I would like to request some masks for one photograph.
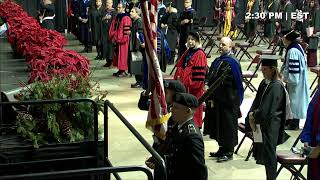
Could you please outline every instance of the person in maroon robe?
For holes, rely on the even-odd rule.
[[[199,99],[204,93],[205,82],[205,78],[207,69],[207,61],[205,52],[200,48],[200,37],[197,32],[191,31],[188,36],[187,44],[189,48],[181,57],[178,61],[176,65],[177,69],[173,79],[179,80],[185,85],[187,92],[195,96]],[[202,123],[203,105],[200,105],[197,109],[193,117],[196,125],[200,128],[202,128]]]
[[[127,75],[126,70],[128,70],[128,53],[130,37],[131,25],[132,24],[131,19],[125,12],[125,6],[123,3],[119,3],[117,7],[118,14],[117,15],[113,20],[109,31],[109,40],[110,38],[114,44],[115,42],[116,46],[113,56],[113,66],[117,67],[119,72],[113,73],[113,76],[119,77],[123,77]]]

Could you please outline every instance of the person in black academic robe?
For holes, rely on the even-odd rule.
[[[293,29],[292,24],[291,14],[294,10],[294,7],[290,0],[281,0],[281,5],[280,12],[282,12],[282,18],[277,20],[276,25],[276,27],[280,29],[280,35],[283,36],[288,33]],[[283,42],[280,46],[279,55],[281,56],[283,53],[284,46]]]
[[[165,35],[169,47],[171,51],[171,57],[169,61],[169,64],[173,64],[174,63],[175,55],[175,51],[177,43],[178,34],[177,30],[178,26],[177,17],[177,10],[172,3],[169,3],[167,6],[167,10],[166,14],[162,17],[160,21],[160,25],[162,29],[162,31]]]
[[[185,9],[184,10],[180,15],[178,22],[179,28],[179,34],[180,32],[179,39],[179,59],[182,55],[187,49],[186,45],[189,32],[192,30],[197,32],[198,30],[198,20],[196,12],[191,6],[192,6],[192,0],[184,0],[184,5]]]
[[[206,106],[204,122],[204,134],[217,141],[219,145],[219,150],[216,152],[210,152],[210,157],[217,158],[217,162],[222,162],[232,160],[234,148],[238,143],[238,119],[240,116],[240,106],[242,102],[244,92],[242,82],[242,78],[241,67],[238,61],[232,52],[232,39],[225,37],[220,40],[220,49],[221,56],[212,62],[207,78],[209,88],[223,73],[227,76],[223,81],[206,101]]]
[[[272,18],[267,18],[263,19],[264,21],[264,36],[268,38],[271,42],[272,38],[276,35],[276,21],[275,17],[270,17]],[[265,10],[268,12],[266,13],[273,12],[278,12],[280,4],[279,5],[279,0],[268,0],[268,3],[265,4]]]
[[[258,131],[262,133],[262,142],[254,142],[253,149],[253,155],[255,159],[257,164],[261,164],[265,165],[266,174],[267,180],[275,180],[276,178],[277,165],[276,152],[276,146],[283,143],[287,137],[284,130],[285,124],[285,120],[289,118],[288,115],[288,111],[287,107],[291,107],[288,105],[289,101],[287,95],[286,90],[281,80],[280,74],[277,68],[277,60],[272,60],[266,59],[262,61],[262,72],[264,76],[264,80],[262,80],[259,86],[256,96],[246,119],[246,129],[248,132],[253,131]],[[258,128],[260,125],[260,129]]]
[[[112,21],[116,16],[116,14],[117,14],[115,10],[112,6],[113,6],[113,1],[111,0],[107,0],[106,3],[106,7],[104,11],[103,10],[102,21],[102,56],[105,60],[106,58],[106,65],[105,63],[104,67],[110,67],[112,64],[112,62],[114,47],[112,42],[110,38],[109,40],[108,34]]]
[[[100,0],[96,0],[96,6],[89,11],[89,20],[88,18],[89,26],[89,32],[91,32],[92,38],[92,43],[96,45],[97,57],[96,55],[95,60],[101,59],[103,58],[102,53],[103,53],[102,50],[102,17],[104,8],[102,6],[102,1]]]
[[[80,0],[69,0],[68,15],[68,28],[69,32],[70,32],[74,35],[75,35],[77,39],[79,39],[78,34],[78,20],[76,16],[78,13],[78,7],[77,9],[79,1]]]
[[[244,28],[247,39],[251,40],[253,39],[256,32],[257,24],[258,24],[258,20],[254,18],[249,18],[251,19],[245,19],[245,26]],[[246,12],[252,14],[258,13],[259,11],[259,0],[248,0],[246,4]]]
[[[144,41],[143,28],[142,21],[140,15],[141,15],[141,11],[138,7],[133,7],[130,12],[130,16],[133,22],[132,24],[130,40],[130,44],[129,48],[130,52],[128,66],[129,64],[129,73],[134,74],[136,82],[137,83],[131,84],[131,88],[141,88],[143,84],[143,62],[146,62],[145,46]],[[135,52],[140,52],[142,56],[140,58],[142,59],[135,59],[135,61],[133,61],[132,56]]]
[[[55,7],[52,1],[50,0],[43,0],[41,4],[40,2],[40,11],[39,18],[41,26],[47,29],[55,30]]]
[[[56,0],[54,1],[55,11],[55,29],[59,32],[64,32],[67,27],[67,10],[66,12],[67,7],[66,0]]]
[[[89,9],[92,8],[91,4],[92,6],[91,0],[79,0],[78,7],[78,12],[77,16],[79,25],[79,40],[84,46],[84,50],[81,52],[88,52],[86,53],[92,52],[92,39],[91,34],[89,31],[89,25],[88,20],[89,16]]]

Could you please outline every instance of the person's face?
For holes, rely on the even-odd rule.
[[[117,7],[117,11],[118,13],[122,13],[124,9],[125,8],[121,5],[123,4],[118,4]]]
[[[286,38],[286,36],[283,37],[283,42],[286,47],[290,45],[291,41]]]
[[[268,66],[261,66],[261,70],[265,79],[270,79],[268,80],[272,79],[273,73],[274,70]]]
[[[43,0],[43,3],[46,4],[50,4],[51,2],[51,0]]]
[[[133,19],[135,19],[138,15],[135,9],[133,8],[130,13],[130,17]]]
[[[189,114],[190,108],[187,107],[183,105],[173,102],[172,109],[172,116],[174,121],[176,122],[180,122],[186,119],[187,117],[188,119]]]
[[[192,0],[185,0],[184,3],[184,7],[186,8],[191,7],[192,3]]]
[[[96,5],[97,7],[101,7],[102,3],[102,0],[96,0]]]
[[[107,9],[111,9],[113,4],[113,1],[108,0],[106,3],[106,7]]]
[[[172,104],[173,100],[173,96],[175,93],[173,90],[169,89],[165,89],[165,96],[167,104]]]
[[[230,52],[232,49],[232,44],[226,40],[225,39],[221,39],[219,46],[219,50],[221,54],[225,54]]]
[[[187,40],[187,44],[189,48],[193,48],[196,47],[197,43],[197,41],[193,36],[189,35]]]
[[[312,0],[310,2],[310,7],[313,8],[315,4],[316,3]]]

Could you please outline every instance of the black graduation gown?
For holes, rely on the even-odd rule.
[[[78,38],[78,20],[77,16],[78,12],[78,5],[79,1],[77,0],[70,0],[70,4],[69,2],[71,12],[70,17],[68,19],[68,24],[69,28],[68,26],[69,31],[73,34]]]
[[[108,35],[112,20],[116,15],[116,11],[113,9],[109,10],[105,9],[103,12],[102,18],[108,15],[112,16],[111,17],[111,19],[102,19],[102,54],[103,58],[107,59],[108,61],[112,61],[113,53],[114,49],[113,44],[109,39]]]
[[[88,23],[89,21],[89,27],[91,31],[92,37],[92,42],[96,45],[97,45],[101,43],[102,29],[102,20],[103,10],[101,6],[99,9],[95,8],[91,8],[93,9],[89,12],[89,18]]]
[[[231,70],[229,72],[225,80],[206,101],[206,108],[204,120],[204,134],[209,134],[210,138],[214,139],[218,142],[219,146],[230,149],[234,148],[238,143],[238,119],[240,115],[240,98],[236,87],[236,83]],[[207,77],[208,81],[208,86],[210,86],[214,83],[216,79],[220,77],[227,68],[231,68],[227,62],[223,62],[218,69],[214,69],[212,64]]]
[[[170,49],[173,51],[176,49],[178,35],[177,28],[178,27],[177,20],[177,13],[166,13],[161,19],[160,24],[161,26],[161,22],[163,24],[167,24],[168,26],[167,28],[163,28],[162,30],[165,35]]]
[[[143,27],[141,18],[140,18],[133,21],[131,30],[130,43],[129,47],[130,52],[134,52],[141,51],[142,55],[144,53],[144,49],[140,47],[141,44],[138,38],[137,37],[137,33],[143,33]],[[142,59],[138,61],[132,62],[132,53],[129,53],[128,72],[137,75],[143,75],[143,63]],[[141,58],[143,58],[142,56]]]
[[[52,4],[44,5],[42,2],[40,5],[40,16],[43,16],[43,18],[47,17],[51,17],[55,15],[55,8],[54,4]],[[51,30],[55,29],[55,19],[46,19],[48,20],[43,20],[41,24],[41,26],[47,29],[53,29]]]
[[[183,53],[187,50],[187,48],[185,44],[187,43],[187,39],[189,32],[193,30],[198,31],[198,20],[196,12],[194,9],[188,9],[190,10],[185,10],[181,13],[178,21],[179,29],[178,29],[180,34],[179,39],[179,57],[181,57]],[[187,19],[194,21],[192,22],[194,23],[188,23],[181,25],[181,21]]]
[[[89,23],[84,23],[79,20],[78,19],[79,27],[79,38],[80,42],[81,42],[86,46],[88,46],[91,42],[91,35],[89,32]],[[89,9],[91,8],[91,4],[90,0],[88,0],[85,2],[84,2],[85,0],[79,0],[78,7],[78,14],[77,18],[80,17],[83,19],[88,19],[89,15]]]
[[[262,133],[263,143],[254,143],[253,150],[253,156],[255,157],[257,164],[263,164],[266,166],[268,179],[275,179],[275,176],[277,168],[276,150],[276,146],[283,143],[286,139],[284,128],[285,124],[286,114],[286,96],[285,89],[281,81],[277,80],[274,80],[267,84],[265,79],[260,84],[258,89],[257,94],[252,105],[249,112],[253,112],[253,114],[256,124],[260,124]],[[246,121],[246,128],[248,131],[252,131],[249,124],[249,119],[247,116]],[[267,170],[270,169],[270,171]]]
[[[176,180],[180,179],[187,180],[185,179],[200,180],[207,180],[208,178],[207,168],[205,164],[204,153],[204,144],[201,133],[197,127],[192,119],[191,119],[184,124],[179,128],[173,132],[174,134],[170,143],[169,148],[165,156],[167,167],[167,180]]]
[[[235,4],[235,9],[234,7],[235,12],[235,16],[234,21],[235,25],[240,25],[245,23],[246,6],[246,0],[237,0]]]
[[[65,29],[67,29],[67,13],[66,8],[67,10],[67,5],[65,0],[56,0],[54,4],[55,4],[55,29],[60,32],[64,32]]]

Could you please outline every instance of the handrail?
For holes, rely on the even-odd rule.
[[[107,151],[103,154],[106,156],[108,155],[108,150],[107,146],[108,142],[108,107],[109,107],[125,125],[130,131],[138,140],[151,154],[156,160],[159,165],[160,165],[160,169],[161,169],[164,175],[164,179],[167,179],[166,168],[166,167],[165,163],[163,159],[149,144],[140,134],[126,119],[115,107],[109,100],[106,100],[104,103],[104,124],[105,128],[104,136],[105,136],[104,140],[105,144],[105,148],[103,148]]]
[[[88,98],[78,98],[76,99],[63,99],[45,100],[39,100],[21,101],[4,102],[0,102],[0,108],[1,110],[2,106],[6,106],[13,105],[11,106],[18,105],[23,105],[46,104],[64,103],[83,102],[87,102],[92,104],[93,105],[94,115],[94,143],[95,147],[96,157],[98,157],[98,115],[98,107],[97,103],[93,100]],[[1,120],[3,115],[1,112],[0,116]],[[2,126],[2,122],[0,122],[0,127]],[[97,160],[97,168],[98,166],[98,158]],[[0,134],[1,136],[1,131]]]
[[[59,179],[63,178],[81,176],[96,175],[100,175],[109,173],[113,173],[135,171],[139,171],[144,172],[147,176],[148,180],[152,180],[153,179],[152,172],[148,169],[144,167],[140,166],[124,166],[120,167],[103,167],[99,168],[79,169],[74,170],[58,171],[48,172],[38,173],[24,174],[16,175],[0,176],[0,180],[28,180],[35,179],[39,180],[44,179]]]

